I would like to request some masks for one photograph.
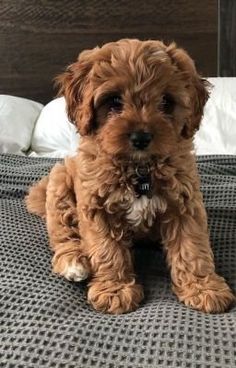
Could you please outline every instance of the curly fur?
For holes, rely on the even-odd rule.
[[[90,275],[88,299],[95,309],[110,313],[122,313],[135,310],[143,298],[142,286],[137,284],[130,250],[133,240],[146,236],[156,241],[160,237],[166,253],[174,290],[180,301],[193,308],[207,312],[224,312],[235,298],[223,278],[216,274],[207,228],[207,219],[201,194],[192,143],[194,132],[198,129],[208,96],[207,82],[198,75],[193,62],[186,52],[172,44],[168,46],[158,41],[120,40],[82,53],[74,64],[70,65],[64,73],[57,78],[60,91],[66,98],[69,119],[77,126],[82,138],[77,156],[65,159],[64,163],[56,164],[49,175],[30,189],[27,201],[29,211],[45,217],[51,246],[54,252],[53,270],[69,279],[79,281]],[[148,165],[152,184],[152,194],[149,199],[143,194],[139,199],[134,189],[136,181],[135,168],[137,164]],[[143,151],[135,149],[130,142],[130,135],[136,130],[144,130],[152,133],[152,143]],[[123,100],[120,111],[111,108],[105,99],[115,93]],[[171,111],[163,111],[163,97],[168,93],[174,101]]]

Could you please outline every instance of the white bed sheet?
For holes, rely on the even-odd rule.
[[[212,85],[212,89],[210,97],[205,107],[204,114],[200,129],[195,136],[195,147],[197,155],[210,154],[227,154],[236,155],[236,78],[208,78]]]

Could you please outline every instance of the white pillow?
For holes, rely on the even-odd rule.
[[[30,156],[62,157],[75,154],[78,146],[79,140],[79,135],[76,131],[76,127],[71,123],[69,121],[66,112],[66,105],[64,97],[60,97],[52,101],[45,106],[42,111],[36,123],[32,139]]]
[[[0,95],[0,153],[8,153],[24,155],[27,150],[29,149],[31,141],[33,129],[37,118],[44,105],[24,98],[5,95]]]
[[[210,154],[227,154],[236,155],[236,78],[221,78],[209,78],[208,80],[213,86],[210,97],[204,109],[204,116],[200,128],[195,137],[195,147],[197,155]]]

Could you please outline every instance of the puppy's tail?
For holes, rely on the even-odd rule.
[[[42,217],[43,219],[46,215],[46,194],[48,182],[48,176],[47,176],[45,177],[44,177],[38,182],[31,187],[28,194],[25,198],[25,200],[28,211],[32,213]]]

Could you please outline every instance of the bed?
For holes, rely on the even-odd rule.
[[[236,78],[211,78],[217,74],[216,50],[217,42],[217,1],[209,1],[204,9],[202,1],[181,2],[180,9],[164,6],[162,2],[148,1],[145,7],[141,1],[131,4],[114,2],[114,7],[106,1],[99,3],[93,1],[83,2],[71,1],[65,9],[65,1],[59,1],[56,8],[53,1],[38,2],[34,1],[11,2],[3,1],[0,7],[0,23],[3,30],[0,36],[5,42],[0,43],[0,52],[4,51],[1,63],[7,64],[7,73],[0,72],[1,87],[0,108],[0,273],[0,368],[88,368],[94,367],[117,368],[160,368],[164,367],[207,368],[231,368],[236,366],[236,306],[232,306],[227,313],[211,315],[192,310],[179,303],[171,290],[169,274],[165,264],[165,257],[161,250],[151,245],[143,244],[135,248],[135,265],[138,276],[145,288],[145,299],[135,312],[117,316],[107,315],[96,312],[86,303],[86,282],[77,284],[58,277],[51,272],[51,255],[44,221],[28,213],[25,206],[24,197],[30,185],[49,172],[52,166],[67,154],[74,155],[80,138],[66,117],[64,98],[52,100],[53,93],[51,79],[66,64],[71,61],[76,50],[122,36],[137,36],[141,38],[174,38],[193,53],[199,66],[214,87],[205,111],[202,127],[196,138],[195,144],[204,200],[208,214],[209,228],[218,273],[225,277],[232,288],[236,292],[236,121],[235,100]],[[30,68],[16,63],[18,51],[23,55]],[[204,51],[207,44],[209,48],[209,58],[204,58]],[[171,25],[163,32],[164,21]],[[69,51],[61,52],[67,43]],[[191,25],[192,33],[184,31]],[[18,38],[19,46],[14,39],[14,33]],[[39,66],[44,77],[40,79]],[[194,12],[199,12],[196,22]],[[6,47],[8,40],[11,47]],[[35,41],[37,46],[31,47]]]

